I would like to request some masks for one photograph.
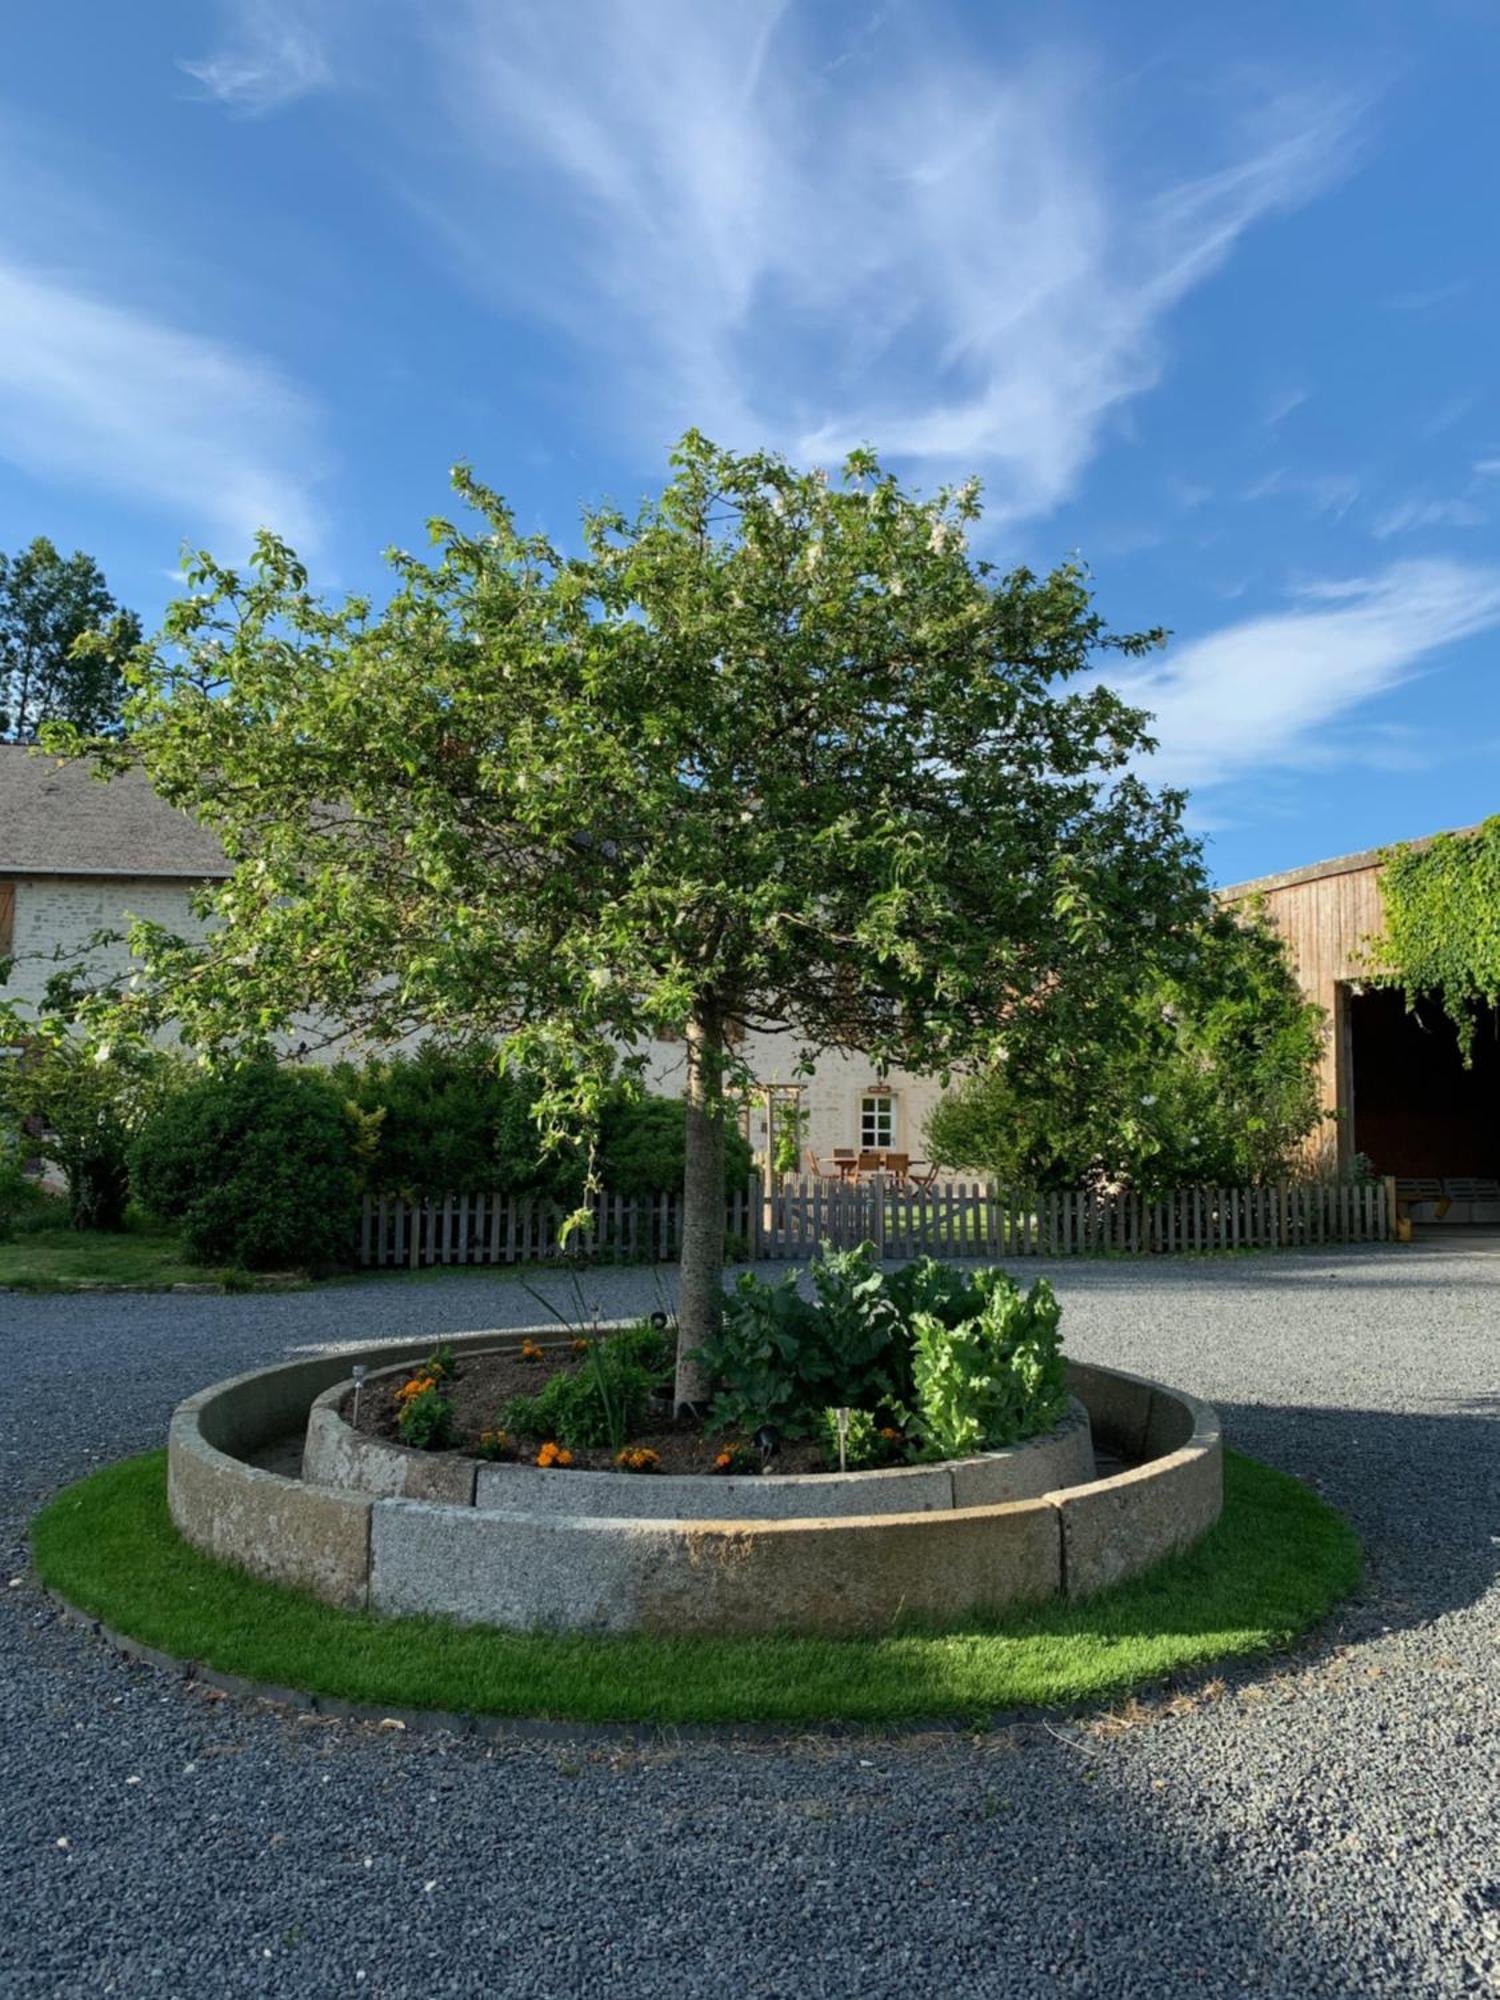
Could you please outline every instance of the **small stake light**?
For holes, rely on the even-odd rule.
[[[352,1370],[354,1385],[353,1422],[354,1428],[358,1427],[359,1412],[362,1387],[368,1371],[366,1364],[354,1364]]]
[[[847,1440],[850,1417],[849,1407],[839,1407],[834,1410],[838,1437],[839,1459],[839,1469],[842,1474],[847,1471]]]

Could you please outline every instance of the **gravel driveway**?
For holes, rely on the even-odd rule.
[[[1029,1722],[979,1737],[482,1744],[306,1719],[197,1692],[119,1659],[51,1615],[23,1571],[25,1520],[52,1489],[100,1462],[161,1442],[170,1405],[204,1383],[322,1342],[527,1323],[537,1308],[514,1281],[457,1274],[429,1283],[370,1281],[304,1295],[0,1297],[0,1523],[12,1585],[0,1621],[0,1994],[77,1996],[639,1994],[752,1996],[1073,1995],[1440,1995],[1500,1992],[1500,1451],[1496,1427],[1500,1249],[1474,1245],[1055,1267],[1071,1351],[1159,1375],[1218,1403],[1235,1443],[1314,1482],[1353,1517],[1368,1545],[1367,1589],[1338,1627],[1300,1655],[1148,1707],[1126,1725]],[[595,1275],[588,1289],[611,1314],[658,1302],[650,1272]]]

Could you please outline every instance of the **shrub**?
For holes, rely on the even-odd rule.
[[[1008,1445],[1046,1430],[1060,1420],[1066,1408],[1066,1375],[1059,1336],[1060,1309],[1048,1281],[1039,1279],[1025,1295],[1001,1272],[988,1272],[978,1281],[983,1300],[979,1313],[953,1324],[934,1311],[918,1311],[913,1318],[916,1418],[926,1457],[957,1458]]]
[[[605,1343],[609,1351],[619,1359],[628,1361],[643,1370],[654,1382],[671,1376],[675,1361],[675,1343],[666,1326],[658,1326],[647,1318],[607,1335]]]
[[[586,1166],[581,1150],[546,1150],[533,1111],[539,1087],[527,1074],[501,1068],[495,1048],[480,1043],[456,1049],[428,1043],[411,1054],[372,1059],[361,1066],[341,1064],[331,1074],[339,1093],[371,1127],[374,1141],[364,1168],[365,1184],[375,1193],[420,1197],[440,1194],[491,1193],[540,1196],[570,1206],[581,1197]],[[613,1091],[600,1116],[596,1163],[603,1188],[612,1195],[639,1196],[682,1190],[685,1168],[684,1110],[680,1101],[618,1091]],[[743,1187],[753,1167],[751,1150],[736,1126],[726,1129],[726,1188]]]
[[[609,1340],[597,1343],[576,1371],[555,1373],[535,1395],[513,1397],[499,1414],[500,1428],[533,1439],[554,1439],[570,1447],[623,1449],[631,1434],[639,1429],[648,1412],[652,1375]]]
[[[442,1391],[437,1381],[430,1377],[422,1377],[406,1387],[416,1392],[402,1397],[398,1421],[399,1434],[405,1444],[421,1450],[444,1450],[452,1444],[454,1436],[454,1404]]]
[[[870,1468],[881,1463],[888,1454],[886,1444],[874,1414],[854,1407],[847,1410],[847,1430],[844,1439],[844,1468],[851,1471]],[[839,1414],[837,1406],[823,1410],[820,1421],[820,1439],[826,1464],[832,1471],[840,1468]]]
[[[582,1165],[576,1153],[545,1154],[532,1112],[536,1091],[530,1080],[501,1068],[494,1048],[480,1044],[455,1049],[426,1043],[414,1053],[373,1059],[361,1066],[341,1064],[331,1073],[337,1090],[362,1117],[375,1123],[375,1141],[364,1170],[366,1185],[377,1194],[425,1197],[439,1194],[488,1193],[543,1196],[572,1204],[582,1183]]]
[[[1323,1015],[1302,995],[1282,939],[1257,908],[1222,910],[1174,942],[1173,966],[1123,990],[1102,973],[1095,990],[1056,1021],[1045,1003],[1018,1012],[1007,1024],[1005,1053],[993,1067],[964,1081],[935,1107],[925,1126],[930,1157],[946,1166],[982,1172],[1023,1191],[1120,1186],[1151,1194],[1186,1185],[1237,1186],[1273,1182],[1294,1171],[1301,1148],[1322,1120],[1317,1079],[1324,1036]]]
[[[293,1265],[321,1268],[344,1260],[352,1247],[358,1214],[357,1182],[351,1157],[349,1121],[338,1096],[323,1073],[259,1064],[197,1082],[167,1099],[136,1140],[130,1158],[136,1191],[147,1208],[180,1225],[189,1254],[200,1262],[233,1261],[254,1269]]]
[[[101,1060],[81,1042],[65,1038],[33,1041],[18,1059],[0,1063],[0,1118],[13,1127],[25,1127],[27,1148],[58,1166],[67,1181],[68,1218],[75,1229],[122,1230],[131,1191],[129,1160],[131,1144],[171,1090],[179,1066],[158,1050],[126,1050]]]
[[[870,1244],[844,1253],[827,1252],[810,1268],[815,1299],[802,1298],[794,1271],[772,1285],[743,1273],[725,1306],[720,1334],[702,1350],[705,1368],[720,1387],[709,1412],[712,1427],[745,1431],[770,1422],[788,1436],[809,1435],[817,1426],[822,1411],[831,1404],[872,1409],[899,1399],[905,1371],[903,1328],[895,1304],[888,1295]]]
[[[620,1097],[607,1106],[601,1116],[596,1165],[601,1186],[612,1195],[639,1196],[683,1190],[685,1170],[685,1108],[681,1101],[651,1096]],[[730,1191],[743,1189],[753,1169],[753,1153],[737,1126],[728,1122],[725,1131],[725,1187]]]

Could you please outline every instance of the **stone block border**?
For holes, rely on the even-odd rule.
[[[309,1413],[302,1467],[303,1479],[333,1489],[556,1517],[752,1520],[924,1512],[1031,1498],[1093,1479],[1094,1463],[1088,1411],[1075,1397],[1064,1421],[1042,1437],[967,1460],[839,1474],[710,1477],[659,1475],[645,1477],[604,1470],[545,1470],[521,1464],[487,1464],[456,1452],[425,1452],[355,1430],[343,1414],[352,1386],[347,1378],[319,1395]],[[400,1367],[371,1374],[364,1386],[367,1393],[406,1373]]]
[[[377,1368],[420,1360],[426,1348],[405,1340],[293,1362],[217,1384],[177,1407],[169,1435],[169,1505],[178,1530],[195,1546],[269,1580],[307,1590],[326,1602],[395,1614],[422,1613],[511,1628],[667,1634],[877,1634],[905,1622],[951,1621],[1049,1597],[1079,1597],[1135,1574],[1204,1534],[1222,1506],[1222,1447],[1218,1418],[1209,1406],[1163,1385],[1090,1364],[1070,1363],[1070,1389],[1088,1412],[1096,1438],[1128,1460],[1148,1460],[1113,1478],[1071,1484],[1026,1500],[828,1518],[695,1520],[552,1515],[407,1494],[379,1496],[288,1478],[249,1461],[304,1426],[315,1400],[347,1381],[354,1362]],[[458,1353],[490,1350],[529,1330],[455,1336]],[[531,1329],[531,1337],[560,1345],[554,1331]]]

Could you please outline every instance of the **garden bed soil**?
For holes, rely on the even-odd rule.
[[[512,1397],[535,1395],[555,1373],[576,1373],[584,1364],[565,1352],[546,1350],[541,1360],[525,1361],[513,1352],[465,1358],[444,1391],[454,1402],[457,1451],[474,1453],[482,1433],[499,1428],[500,1411]],[[664,1414],[652,1415],[630,1436],[629,1445],[646,1447],[658,1454],[661,1474],[716,1476],[715,1458],[731,1440],[725,1433],[706,1434],[700,1423]],[[357,1430],[394,1443],[401,1443],[396,1396],[400,1378],[367,1387],[360,1396]],[[813,1440],[787,1440],[782,1443],[774,1460],[777,1472],[807,1474],[828,1472],[820,1443]],[[574,1469],[615,1470],[614,1452],[608,1447],[590,1448],[570,1447]],[[516,1436],[504,1456],[513,1461],[533,1463],[541,1441]],[[352,1392],[341,1409],[345,1420],[354,1423]],[[738,1472],[754,1471],[753,1463],[738,1466]]]

